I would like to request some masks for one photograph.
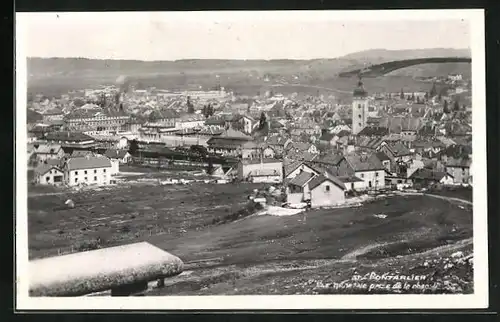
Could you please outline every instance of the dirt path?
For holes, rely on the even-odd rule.
[[[469,205],[473,205],[473,202],[463,199],[452,197],[443,196],[439,195],[422,193],[416,192],[397,192],[397,194],[402,195],[409,195],[426,196],[444,200],[461,202]]]
[[[366,247],[359,248],[347,254],[342,257],[343,260],[356,260],[357,257],[366,253],[378,247],[382,247],[387,245],[391,243],[379,243],[377,244],[373,244],[365,246]]]

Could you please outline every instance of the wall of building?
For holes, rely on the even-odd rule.
[[[368,119],[368,100],[363,98],[354,98],[352,104],[352,133],[355,135],[359,133],[366,126]]]
[[[282,179],[283,177],[283,173],[282,162],[276,162],[249,164],[244,164],[240,162],[238,165],[238,179],[244,180],[248,177],[250,173],[255,173],[260,171],[268,173],[272,171],[276,171],[278,176]]]
[[[454,180],[455,185],[456,184],[464,184],[469,183],[469,179],[470,175],[468,167],[460,168],[462,167],[446,167],[446,172],[452,175]]]
[[[73,186],[78,185],[82,183],[87,184],[95,184],[102,185],[109,184],[112,173],[112,167],[101,167],[103,168],[81,169],[77,170],[65,171],[65,181],[68,185]],[[84,179],[87,178],[87,180]]]
[[[311,207],[314,208],[327,206],[331,206],[339,204],[345,201],[345,194],[343,189],[334,184],[329,181],[322,182],[323,183],[311,190]],[[329,191],[327,191],[327,187],[329,187]]]
[[[49,185],[53,185],[64,184],[64,174],[62,171],[55,169],[51,169],[46,173],[41,175],[37,175],[35,179],[35,182],[40,184]],[[60,178],[60,181],[57,181],[57,178]]]
[[[299,167],[287,175],[287,179],[292,179],[296,177],[297,175],[301,173],[301,171],[305,171],[314,174],[318,175],[318,172],[312,169],[306,165],[305,164],[301,164]]]
[[[252,183],[278,183],[282,182],[282,177],[278,175],[271,175],[267,176],[256,176],[251,178]]]
[[[111,165],[111,175],[115,175],[115,174],[119,173],[119,168],[120,160],[118,159],[110,159]]]
[[[364,188],[368,189],[372,189],[377,188],[377,189],[384,188],[385,186],[385,171],[383,170],[378,170],[376,171],[364,171],[356,172],[355,175],[357,177],[364,181]]]
[[[363,181],[358,181],[354,182],[348,182],[344,183],[346,190],[346,191],[350,191],[354,189],[354,190],[358,191],[360,190],[364,190],[366,186],[366,183]]]

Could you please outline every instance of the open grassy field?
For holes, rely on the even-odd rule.
[[[186,273],[169,281],[165,288],[152,291],[151,295],[166,294],[285,294],[325,292],[336,293],[330,288],[318,290],[317,281],[339,282],[353,274],[353,270],[387,272],[393,270],[408,274],[419,268],[423,260],[439,260],[443,253],[458,249],[471,252],[472,222],[472,206],[458,202],[423,196],[396,196],[370,201],[360,207],[337,209],[311,210],[298,215],[282,217],[266,215],[254,215],[221,224],[215,224],[216,220],[241,210],[247,203],[247,196],[256,188],[263,188],[262,185],[239,184],[213,185],[200,183],[181,186],[161,186],[145,183],[92,191],[69,192],[63,191],[48,194],[34,193],[28,199],[30,258],[43,257],[94,246],[104,247],[146,240],[180,257],[186,263]],[[470,285],[471,269],[463,269],[457,273]],[[76,207],[68,210],[63,203],[68,197],[75,201]],[[434,272],[433,266],[425,266],[427,271]],[[382,213],[386,218],[375,217]]]

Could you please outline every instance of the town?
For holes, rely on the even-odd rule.
[[[147,168],[159,171],[200,171],[212,176],[215,183],[267,183],[275,185],[285,196],[280,206],[313,208],[340,205],[352,197],[391,190],[421,190],[457,186],[472,187],[472,114],[470,90],[471,82],[460,75],[452,74],[420,80],[428,84],[428,92],[372,92],[363,85],[363,79],[353,80],[351,96],[342,101],[334,95],[284,95],[278,92],[268,91],[258,96],[239,96],[218,85],[209,90],[171,92],[156,88],[138,89],[125,77],[120,77],[115,84],[69,92],[58,97],[45,97],[42,93],[28,97],[28,170],[31,184],[73,187],[96,187],[120,183],[120,173],[132,168]]]

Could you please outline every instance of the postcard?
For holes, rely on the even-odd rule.
[[[211,310],[394,309],[484,308],[488,306],[487,197],[484,10],[379,10],[375,11],[79,12],[16,13],[16,310]]]

